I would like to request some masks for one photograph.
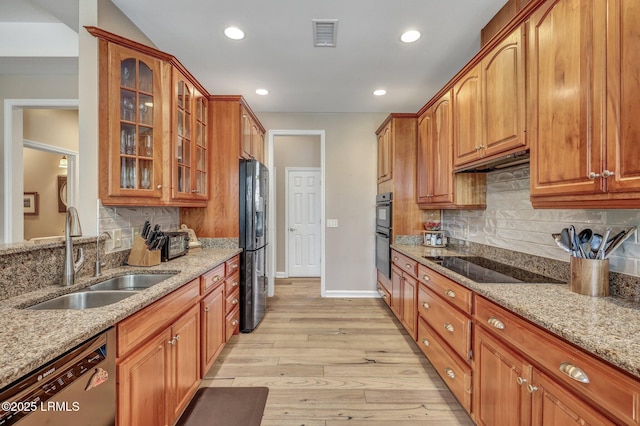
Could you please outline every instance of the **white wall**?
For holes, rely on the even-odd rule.
[[[374,113],[298,114],[290,113],[257,113],[259,120],[267,130],[324,130],[326,138],[325,143],[325,199],[326,219],[339,219],[339,228],[326,228],[325,277],[327,293],[336,292],[375,293],[375,256],[374,247],[376,178],[377,164],[377,148],[375,131],[388,114]]]

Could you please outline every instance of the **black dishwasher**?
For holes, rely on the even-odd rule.
[[[115,328],[110,328],[50,362],[42,366],[10,385],[0,390],[0,426],[7,426],[16,424],[20,426],[36,425],[63,426],[79,425],[104,426],[115,424],[116,393],[115,348]]]

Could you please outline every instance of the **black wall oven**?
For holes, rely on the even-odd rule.
[[[391,249],[392,211],[392,192],[377,194],[376,201],[376,269],[387,277],[391,279]]]

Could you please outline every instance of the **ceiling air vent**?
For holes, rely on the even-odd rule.
[[[336,19],[312,19],[313,26],[314,46],[317,47],[336,47],[336,39],[338,20]]]

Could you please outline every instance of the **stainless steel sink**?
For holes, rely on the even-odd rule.
[[[174,274],[130,274],[112,278],[93,285],[88,288],[92,291],[103,290],[129,291],[134,290],[144,290],[165,280],[172,277]]]
[[[82,291],[66,294],[55,298],[29,307],[26,309],[37,310],[60,309],[69,309],[80,310],[101,307],[118,302],[138,293],[138,291],[113,291]]]

